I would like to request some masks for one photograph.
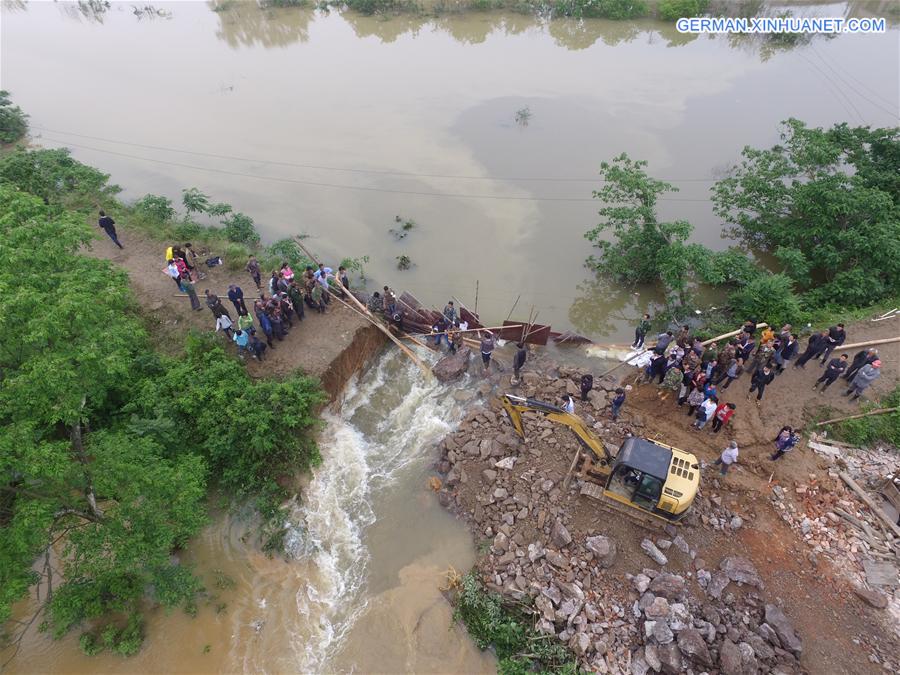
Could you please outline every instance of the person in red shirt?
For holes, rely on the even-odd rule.
[[[714,412],[713,416],[711,432],[713,433],[717,433],[728,423],[735,411],[736,405],[732,403],[720,403]]]

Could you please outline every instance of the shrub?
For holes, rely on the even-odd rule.
[[[134,208],[139,212],[162,223],[170,221],[175,215],[175,210],[170,199],[158,195],[148,194],[134,203]]]
[[[277,241],[265,248],[265,253],[270,259],[266,261],[279,268],[282,262],[287,262],[296,270],[304,268],[307,266],[314,266],[314,264],[302,250],[295,240],[291,238],[285,238]]]
[[[900,448],[900,412],[895,412],[851,420],[833,425],[834,433],[838,438],[858,446],[868,446],[881,441],[892,445],[896,448]],[[863,405],[863,412],[879,408],[888,408],[900,406],[900,385],[878,403],[867,403]]]
[[[658,6],[657,12],[660,19],[667,21],[674,21],[683,17],[693,17],[698,16],[704,13],[708,6],[708,0],[661,0]]]
[[[13,143],[21,139],[25,134],[27,130],[27,121],[28,116],[17,106],[13,106],[8,91],[0,90],[0,142],[7,143]]]
[[[780,325],[785,322],[800,323],[805,315],[801,308],[798,296],[794,293],[793,282],[784,274],[770,274],[759,276],[729,295],[729,301],[737,317],[752,317],[767,322],[771,325]]]
[[[225,235],[229,241],[255,246],[259,243],[260,237],[254,226],[252,218],[241,213],[237,212],[221,222],[225,228]]]
[[[224,250],[223,257],[226,267],[231,271],[237,271],[244,269],[251,251],[246,245],[232,242],[227,244]]]
[[[188,214],[206,212],[210,205],[208,196],[201,192],[196,188],[182,189],[182,203]]]

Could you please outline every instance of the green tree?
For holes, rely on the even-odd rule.
[[[694,17],[702,15],[706,10],[709,4],[708,0],[660,0],[657,10],[657,14],[661,20],[670,21],[674,21],[683,17]]]
[[[742,318],[752,317],[775,326],[790,322],[801,322],[805,316],[800,304],[799,298],[794,291],[794,282],[788,277],[782,274],[761,274],[730,294],[728,300],[735,315]]]
[[[110,199],[121,190],[118,186],[108,184],[109,176],[72,158],[67,149],[42,150],[28,150],[21,148],[0,158],[0,183],[12,184],[21,190],[37,196],[49,204],[76,207],[94,206],[99,202]]]
[[[259,243],[260,237],[254,226],[253,219],[242,213],[236,212],[221,222],[225,228],[226,237],[232,242],[241,243],[253,246]]]
[[[745,147],[741,164],[733,168],[731,175],[713,186],[713,198],[716,213],[732,226],[733,234],[755,249],[776,256],[783,268],[783,273],[795,281],[805,305],[812,308],[828,305],[863,306],[900,293],[900,129],[853,128],[841,123],[829,129],[809,128],[800,120],[790,119],[783,123],[781,143],[766,150]]]
[[[5,143],[13,143],[21,139],[27,131],[27,116],[19,107],[12,104],[9,92],[5,90],[0,90],[0,142]]]
[[[709,265],[710,252],[703,246],[687,242],[693,228],[687,221],[659,222],[656,210],[658,195],[678,189],[668,183],[650,177],[644,169],[648,162],[631,160],[624,152],[610,163],[602,162],[600,171],[605,184],[592,195],[604,203],[599,213],[606,220],[589,231],[584,236],[602,251],[598,257],[591,256],[586,263],[599,273],[609,275],[621,282],[629,284],[660,282],[665,289],[669,306],[688,303],[688,292],[694,277],[694,270]],[[601,238],[606,231],[612,231],[614,243]]]
[[[133,315],[126,275],[106,262],[79,254],[79,249],[94,236],[81,217],[55,209],[39,198],[0,184],[0,290],[5,300],[0,326],[4,338],[0,348],[0,540],[0,623],[9,620],[12,604],[40,583],[44,626],[58,637],[85,620],[123,611],[135,612],[148,587],[157,602],[169,606],[188,600],[199,587],[189,570],[171,564],[168,556],[201,526],[204,517],[205,463],[198,455],[163,456],[161,444],[114,427],[118,408],[144,369],[139,359],[148,347],[139,322]],[[120,651],[131,651],[136,634],[133,626],[112,640]]]
[[[182,203],[188,215],[189,216],[195,213],[206,213],[210,207],[209,196],[203,193],[196,188],[190,188],[182,190]]]
[[[136,210],[162,223],[166,223],[172,220],[176,213],[171,201],[165,197],[157,195],[147,194],[134,204]]]
[[[316,379],[298,375],[281,381],[251,379],[239,361],[228,356],[214,337],[208,334],[194,334],[188,340],[186,356],[182,359],[160,361],[154,367],[160,376],[144,378],[125,408],[144,433],[149,433],[172,454],[177,453],[181,440],[169,434],[167,425],[159,426],[153,420],[170,420],[179,428],[193,428],[193,443],[203,454],[220,486],[233,496],[240,498],[262,495],[265,508],[271,510],[272,504],[265,499],[280,493],[274,478],[293,469],[304,470],[320,462],[319,452],[309,432],[317,427],[316,409],[326,400]]]

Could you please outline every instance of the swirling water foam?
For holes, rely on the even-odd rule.
[[[307,580],[296,594],[299,629],[295,632],[292,646],[300,672],[320,672],[327,669],[327,663],[366,608],[366,585],[370,556],[365,540],[366,529],[378,519],[371,506],[373,498],[396,482],[403,471],[424,466],[435,443],[457,424],[462,410],[447,388],[425,381],[420,372],[398,352],[388,352],[369,371],[348,385],[337,413],[325,413],[326,426],[320,440],[323,459],[289,525],[288,550],[298,563],[306,565]]]

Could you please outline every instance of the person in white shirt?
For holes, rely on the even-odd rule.
[[[170,276],[179,288],[181,291],[180,276],[180,271],[175,263],[174,259],[169,259],[168,264],[165,270],[164,270],[167,275]]]
[[[567,396],[567,399],[563,407],[566,412],[570,414],[574,414],[575,410],[575,404],[573,399],[571,396]]]
[[[731,465],[737,462],[739,453],[738,445],[736,441],[731,441],[729,445],[721,454],[720,458],[715,461],[714,464],[721,467],[720,471],[722,476],[726,475]]]
[[[223,314],[218,316],[216,322],[216,332],[221,330],[225,333],[226,337],[230,340],[232,339],[232,327],[233,323],[227,315]]]
[[[464,320],[460,319],[459,323],[458,321],[458,326],[460,331],[467,331],[468,329],[468,322]]]
[[[717,397],[713,396],[706,399],[700,406],[697,415],[697,419],[692,426],[694,429],[701,430],[713,416],[718,405]]]

